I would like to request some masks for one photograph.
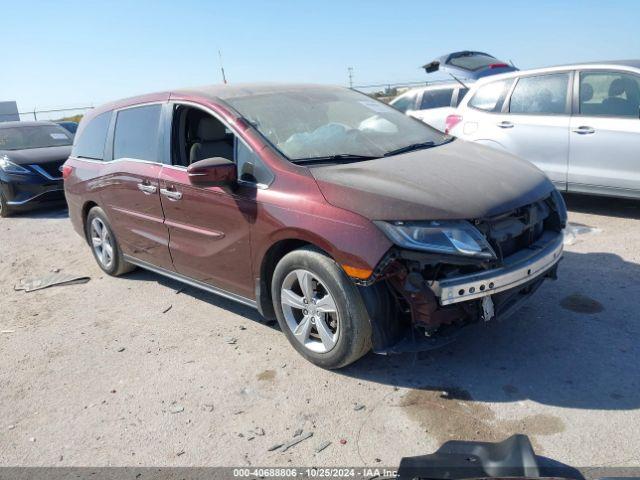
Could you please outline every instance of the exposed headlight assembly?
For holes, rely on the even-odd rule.
[[[495,259],[496,255],[483,234],[467,221],[443,221],[407,222],[399,221],[395,222],[375,221],[374,223],[397,245],[408,249],[425,251],[435,253],[463,256],[485,259]]]
[[[4,155],[0,155],[0,169],[7,173],[20,174],[29,174],[32,172],[25,168],[10,161],[8,156]]]

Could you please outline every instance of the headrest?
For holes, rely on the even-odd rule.
[[[593,97],[594,93],[594,90],[592,85],[588,83],[582,83],[580,86],[580,101],[582,102],[586,102],[590,101]]]
[[[617,78],[610,84],[609,91],[609,97],[613,97],[621,95],[625,92],[625,83],[622,78]]]
[[[196,136],[201,141],[219,141],[224,139],[226,134],[226,127],[217,119],[210,117],[201,118],[197,127]]]

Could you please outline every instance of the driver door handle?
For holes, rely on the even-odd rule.
[[[148,195],[156,193],[157,189],[157,187],[153,185],[146,183],[138,183],[137,186],[139,190]]]
[[[512,122],[506,121],[502,121],[497,124],[498,127],[505,129],[514,127],[514,125]]]
[[[587,126],[579,126],[578,128],[574,129],[573,130],[574,133],[582,134],[582,135],[595,133],[595,129],[591,127]]]
[[[169,190],[161,187],[160,192],[161,194],[167,197],[171,200],[176,201],[181,199],[182,197],[182,193],[178,191],[174,190]]]

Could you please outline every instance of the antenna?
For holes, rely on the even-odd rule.
[[[349,88],[353,88],[353,67],[348,67],[349,86]]]
[[[218,50],[219,60],[222,78],[223,83],[227,85],[227,81],[223,65],[221,50]]]

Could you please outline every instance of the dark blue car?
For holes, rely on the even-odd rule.
[[[29,207],[64,201],[64,194],[60,168],[69,156],[73,140],[70,132],[55,123],[49,122],[0,122],[0,216],[5,217],[17,210]]]

